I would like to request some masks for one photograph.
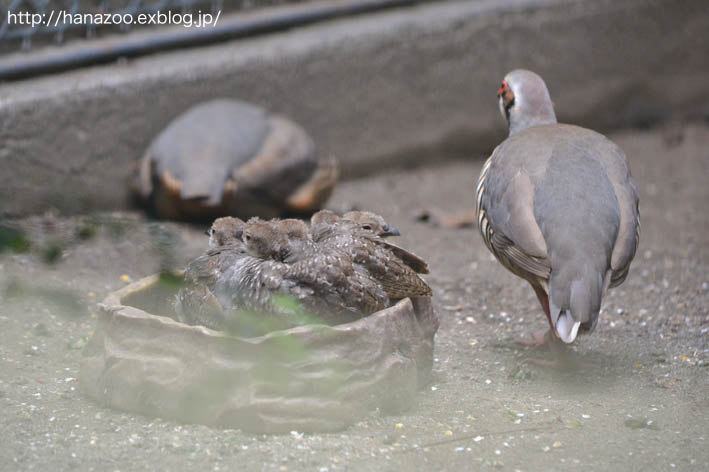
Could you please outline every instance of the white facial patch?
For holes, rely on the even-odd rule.
[[[501,94],[498,98],[498,103],[500,112],[504,119],[507,121],[507,116],[504,103],[504,98]]]

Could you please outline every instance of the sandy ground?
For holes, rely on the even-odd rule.
[[[530,357],[548,358],[548,354],[517,346],[512,339],[547,328],[531,288],[495,262],[474,230],[443,230],[413,221],[411,213],[420,206],[459,210],[472,205],[474,184],[483,160],[443,164],[439,167],[392,172],[340,185],[330,205],[338,211],[353,206],[379,211],[402,230],[400,243],[428,259],[433,271],[429,277],[441,323],[436,342],[433,382],[420,392],[417,405],[401,416],[363,413],[362,421],[337,434],[253,435],[113,411],[91,402],[79,393],[77,380],[80,352],[95,324],[95,304],[111,291],[164,266],[179,266],[205,249],[207,241],[200,227],[146,221],[137,213],[73,218],[35,217],[9,223],[29,231],[33,248],[23,253],[5,253],[0,264],[0,470],[311,470],[323,472],[346,470],[709,470],[709,342],[709,127],[704,124],[673,124],[650,132],[628,131],[611,136],[626,150],[640,188],[643,231],[640,248],[626,283],[607,294],[597,331],[578,340],[571,354],[583,364],[569,373],[530,364]]]

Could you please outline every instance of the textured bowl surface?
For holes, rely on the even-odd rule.
[[[411,406],[418,388],[428,382],[432,366],[433,340],[439,324],[429,298],[403,299],[393,306],[351,323],[336,326],[306,325],[253,338],[242,338],[198,326],[189,326],[171,319],[170,306],[178,287],[151,275],[110,294],[100,307],[98,325],[82,354],[79,385],[85,394],[107,406],[151,416],[255,432],[324,431],[341,430],[376,408],[389,412],[401,411]]]

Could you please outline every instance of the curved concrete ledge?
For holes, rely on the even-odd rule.
[[[465,2],[447,1],[335,21],[220,45],[171,53],[0,86],[0,215],[8,216],[39,212],[51,206],[70,212],[121,208],[127,205],[126,179],[152,137],[176,115],[196,102],[219,96],[239,97],[287,114],[306,128],[323,152],[340,158],[345,178],[361,175],[383,166],[430,164],[444,155],[483,155],[505,134],[494,96],[498,81],[510,68],[531,67],[547,79],[560,119],[601,129],[650,123],[678,113],[706,112],[709,102],[709,55],[709,15],[703,0],[627,0],[588,2],[573,0],[482,0]]]

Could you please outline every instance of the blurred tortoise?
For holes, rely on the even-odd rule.
[[[308,214],[319,209],[330,196],[339,173],[335,160],[317,160],[313,141],[302,128],[284,116],[273,114],[260,107],[232,99],[217,99],[193,106],[173,120],[152,142],[140,163],[134,189],[148,204],[158,217],[170,219],[212,219],[218,216],[231,215],[246,218],[257,215],[266,218],[287,214]]]

